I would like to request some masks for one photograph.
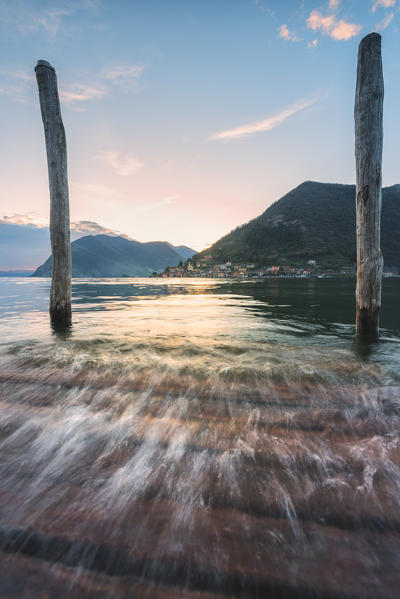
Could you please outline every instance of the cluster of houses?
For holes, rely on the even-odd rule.
[[[322,277],[332,274],[337,274],[337,271],[329,271],[322,273],[318,268],[315,260],[309,260],[306,265],[301,267],[283,266],[265,266],[261,267],[254,264],[236,264],[229,261],[222,264],[209,264],[205,258],[198,261],[189,260],[184,264],[173,267],[167,267],[164,272],[159,274],[154,273],[153,276],[174,278],[181,277],[216,278],[220,279],[229,278],[240,278],[244,279],[255,278],[265,278],[273,276],[298,277],[308,277],[312,275],[316,275]],[[345,274],[352,275],[354,272],[352,268],[341,270],[341,274]]]

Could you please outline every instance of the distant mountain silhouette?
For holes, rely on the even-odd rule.
[[[154,271],[162,270],[167,266],[174,266],[192,256],[196,252],[185,246],[180,246],[176,248],[167,242],[152,242],[142,243],[119,236],[101,235],[90,235],[79,238],[71,244],[72,256],[72,271],[73,277],[147,277]],[[51,255],[42,266],[37,268],[33,275],[37,277],[50,277],[52,270],[52,260]]]
[[[32,275],[33,274],[33,270],[7,270],[5,271],[0,271],[0,277],[27,277]]]
[[[185,260],[189,259],[195,254],[194,250],[188,247],[183,245],[179,246],[172,246],[171,244],[167,244],[169,245]]]
[[[298,186],[272,205],[260,216],[241,226],[219,240],[208,249],[195,255],[196,259],[205,258],[211,263],[226,262],[267,264],[268,265],[302,265],[313,258],[320,266],[332,267],[352,266],[356,260],[355,233],[355,185],[330,184],[307,181]],[[400,185],[383,188],[381,245],[386,267],[400,268]]]

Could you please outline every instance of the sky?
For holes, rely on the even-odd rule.
[[[357,49],[362,36],[376,30],[382,34],[385,84],[383,185],[400,183],[398,160],[400,77],[400,0],[106,0],[0,0],[0,223],[31,228],[48,225],[49,197],[44,139],[34,69],[37,59],[47,60],[56,68],[67,139],[71,218],[73,229],[81,234],[104,231],[120,232],[140,241],[163,240],[201,250],[237,226],[259,215],[272,203],[305,180],[346,183],[355,182],[353,112]],[[36,266],[20,260],[14,267]],[[10,262],[0,257],[0,269]]]

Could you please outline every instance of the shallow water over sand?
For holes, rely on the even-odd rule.
[[[47,311],[48,280],[0,279],[0,558],[2,569],[0,596],[35,599],[40,597],[109,598],[326,597],[397,598],[400,579],[400,318],[398,314],[400,280],[384,280],[381,342],[369,347],[358,346],[353,339],[354,280],[274,280],[258,283],[200,280],[76,280],[73,285],[74,303],[73,328],[65,335],[50,330]]]

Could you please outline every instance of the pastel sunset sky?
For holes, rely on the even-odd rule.
[[[49,199],[44,140],[34,70],[37,59],[46,59],[56,67],[68,144],[71,220],[90,233],[92,225],[79,223],[86,220],[141,241],[166,240],[200,250],[237,226],[260,214],[274,201],[305,180],[354,183],[353,108],[357,51],[359,40],[374,29],[382,34],[385,83],[385,117],[384,185],[399,183],[400,95],[400,0],[106,0],[0,0],[0,98],[1,132],[0,222],[47,224]]]

